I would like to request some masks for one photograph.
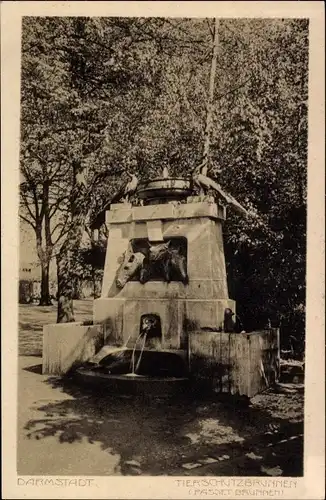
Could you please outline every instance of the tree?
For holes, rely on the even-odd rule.
[[[67,173],[64,154],[64,148],[61,141],[63,130],[56,124],[57,112],[61,105],[62,100],[61,91],[62,81],[65,76],[65,68],[60,66],[50,49],[57,33],[52,33],[50,29],[44,30],[43,22],[36,18],[24,18],[22,44],[22,76],[21,99],[21,151],[20,218],[31,226],[35,233],[37,253],[41,264],[41,292],[40,305],[47,305],[51,303],[49,291],[49,267],[55,246],[60,242],[67,232],[66,226],[68,215],[64,208],[68,198],[67,186],[65,180]],[[51,78],[55,67],[56,79]]]
[[[122,181],[124,170],[132,170],[142,178],[157,176],[166,164],[171,174],[186,176],[201,161],[205,135],[206,108],[212,52],[212,21],[204,19],[118,18],[29,18],[23,31],[22,126],[22,171],[30,174],[22,191],[23,215],[35,224],[36,205],[45,222],[47,191],[49,185],[49,205],[59,207],[48,225],[53,232],[57,219],[65,233],[52,251],[58,258],[60,298],[58,320],[73,320],[71,278],[85,226],[91,212],[99,210],[108,202]],[[225,228],[225,243],[231,294],[237,300],[239,314],[245,317],[248,329],[263,322],[265,317],[282,317],[283,325],[291,323],[291,316],[304,318],[305,227],[306,197],[308,29],[306,20],[223,19],[219,21],[219,44],[216,56],[215,90],[213,96],[213,122],[210,140],[210,160],[222,168],[220,184],[258,217],[245,221],[230,212]],[[301,319],[296,329],[304,331]],[[54,185],[48,183],[54,174]]]
[[[74,257],[78,252],[85,225],[89,220],[92,209],[92,204],[96,203],[95,190],[100,168],[99,162],[104,158],[109,159],[108,175],[117,177],[122,171],[121,165],[126,168],[134,160],[121,142],[121,135],[132,144],[132,139],[129,134],[134,132],[135,125],[144,114],[144,107],[137,106],[133,123],[128,119],[127,108],[131,109],[140,90],[145,89],[148,104],[151,96],[150,90],[155,97],[156,89],[147,68],[147,62],[151,55],[147,52],[134,50],[134,43],[144,43],[143,37],[136,33],[131,38],[131,32],[137,20],[127,23],[121,21],[102,23],[98,31],[98,24],[91,19],[72,19],[72,41],[65,56],[69,64],[69,80],[75,107],[71,111],[78,112],[78,130],[73,130],[70,142],[69,158],[73,172],[72,190],[69,198],[71,219],[67,236],[57,255],[58,285],[58,322],[73,321],[73,288],[71,279]],[[103,55],[103,50],[99,51],[98,46],[104,46],[102,39],[104,35],[112,41],[108,46],[107,60]],[[91,134],[89,125],[90,119],[97,129],[95,134]],[[124,66],[119,60],[124,56]],[[119,161],[118,167],[113,163]],[[111,116],[115,116],[114,123]],[[100,134],[100,140],[96,134]]]
[[[124,166],[129,160],[128,155],[123,155],[123,146],[118,139],[121,129],[132,132],[135,125],[120,109],[124,97],[132,92],[138,83],[136,72],[132,72],[135,62],[129,55],[130,67],[122,67],[121,62],[128,44],[129,27],[120,20],[114,23],[109,20],[98,29],[97,19],[43,18],[25,18],[23,27],[22,76],[22,123],[21,170],[23,178],[21,186],[21,216],[35,231],[38,255],[42,266],[42,293],[41,304],[49,303],[48,280],[49,261],[54,254],[62,254],[59,245],[63,237],[69,235],[70,227],[76,223],[73,206],[78,206],[79,180],[94,189],[93,177],[95,172],[110,168],[117,161]],[[112,141],[112,129],[107,133],[113,121],[116,125],[116,142]],[[121,174],[122,168],[113,168],[113,189],[115,171]],[[119,93],[120,88],[125,87],[124,96]],[[112,44],[106,44],[108,37]],[[138,113],[142,114],[143,110],[138,108]],[[106,166],[107,158],[111,163]],[[146,60],[142,64],[145,68]]]
[[[226,226],[226,250],[232,289],[249,328],[266,323],[267,316],[282,324],[282,339],[288,338],[291,329],[298,335],[304,335],[306,207],[307,125],[308,33],[307,21],[301,20],[277,20],[266,23],[250,20],[234,24],[229,38],[230,25],[226,24],[221,43],[224,49],[220,57],[231,60],[233,54],[242,54],[231,66],[228,76],[234,82],[236,73],[244,84],[237,92],[228,94],[218,103],[215,133],[215,153],[224,168],[220,181],[248,207],[253,207],[259,215],[259,220],[245,221],[231,215]],[[230,90],[232,86],[230,81],[225,84]]]

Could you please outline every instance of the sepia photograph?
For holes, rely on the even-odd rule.
[[[294,481],[304,476],[306,369],[307,248],[310,26],[309,17],[217,17],[169,16],[23,15],[21,19],[19,159],[17,223],[19,227],[19,269],[16,290],[18,312],[17,337],[17,407],[16,470],[22,485],[34,485],[38,476],[54,487],[57,481],[89,481],[98,476],[142,476],[205,477],[225,479],[197,497],[219,495],[220,485],[228,486],[234,477],[256,478],[255,488],[242,495],[266,496],[264,488],[283,488],[282,478]]]

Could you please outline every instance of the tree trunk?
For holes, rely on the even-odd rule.
[[[37,254],[39,258],[41,266],[41,295],[39,304],[40,306],[51,305],[49,286],[49,265],[51,257],[51,253],[52,249],[45,249],[45,251],[43,247],[42,234],[42,229],[41,224],[38,224],[35,231],[36,233],[36,242]]]
[[[74,281],[72,277],[72,257],[77,250],[79,249],[85,225],[85,221],[89,220],[89,211],[86,213],[81,207],[77,207],[78,200],[75,200],[76,208],[73,212],[73,220],[65,242],[62,247],[57,257],[58,289],[58,300],[57,323],[73,322],[74,320],[73,300],[74,296]],[[83,196],[81,198],[80,205],[82,205]]]
[[[80,158],[74,158],[71,163],[73,180],[72,183],[72,190],[70,196],[71,224],[69,231],[57,257],[58,295],[57,323],[75,322],[73,308],[74,288],[72,268],[72,257],[79,248],[85,226],[85,222],[89,216],[89,201],[86,195],[85,172]],[[70,62],[71,80],[72,87],[78,91],[83,90],[84,82],[84,60],[81,54],[72,54]],[[74,22],[75,27],[75,31],[78,37],[82,38],[85,30],[85,23],[77,18]]]
[[[94,265],[92,263],[92,269],[91,274],[92,278],[93,296],[95,298],[99,298],[101,295],[101,281],[99,278],[98,273],[97,273]]]
[[[217,60],[218,46],[218,38],[219,20],[215,17],[214,24],[214,32],[213,47],[211,64],[209,88],[207,106],[206,124],[204,138],[203,160],[206,164],[203,170],[203,174],[207,176],[207,163],[209,160],[209,154],[211,134],[212,127],[213,121],[213,108],[214,98],[215,80]]]
[[[97,276],[94,281],[94,298],[99,298],[101,295],[101,281]]]
[[[43,259],[41,262],[41,295],[39,305],[41,306],[45,306],[52,305],[52,302],[50,297],[49,282],[49,268],[50,262]]]
[[[73,297],[73,284],[70,278],[70,265],[69,258],[70,254],[69,250],[65,251],[65,244],[57,256],[57,271],[58,293],[57,322],[57,323],[61,323],[74,322]]]
[[[50,227],[49,200],[49,181],[47,178],[46,164],[43,162],[42,167],[44,179],[42,197],[42,207],[38,222],[35,230],[36,232],[36,239],[37,251],[41,266],[41,295],[39,305],[44,306],[53,305],[50,298],[49,281],[49,269],[53,246],[51,238]],[[45,243],[42,235],[42,220],[45,224]]]
[[[79,300],[83,298],[83,293],[81,280],[78,278],[77,278],[73,280],[73,299],[75,300]]]

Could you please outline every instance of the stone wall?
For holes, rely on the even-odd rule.
[[[91,358],[100,350],[103,345],[104,339],[103,326],[99,325],[86,326],[81,323],[76,323],[54,324],[50,324],[43,327],[43,374],[62,375]]]
[[[190,371],[195,379],[209,383],[216,392],[252,397],[274,384],[279,379],[280,369],[279,329],[267,330],[241,334],[233,333],[196,331],[190,334],[189,345],[189,357]]]

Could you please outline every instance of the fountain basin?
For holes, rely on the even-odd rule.
[[[182,178],[171,177],[169,178],[158,178],[143,182],[139,186],[137,190],[137,196],[148,204],[157,203],[165,203],[166,201],[184,199],[192,194],[192,192],[190,180]]]
[[[169,351],[160,351],[148,349],[141,350],[122,347],[108,354],[104,350],[104,356],[96,362],[88,362],[75,370],[74,375],[76,379],[84,384],[100,387],[113,394],[141,396],[168,397],[185,393],[189,385],[188,369],[184,357],[180,353]]]
[[[168,377],[132,376],[129,374],[107,374],[97,370],[88,369],[83,367],[76,370],[75,375],[76,379],[84,384],[95,386],[115,395],[120,395],[156,397],[168,397],[180,395],[186,392],[189,386],[189,379],[186,377]]]

